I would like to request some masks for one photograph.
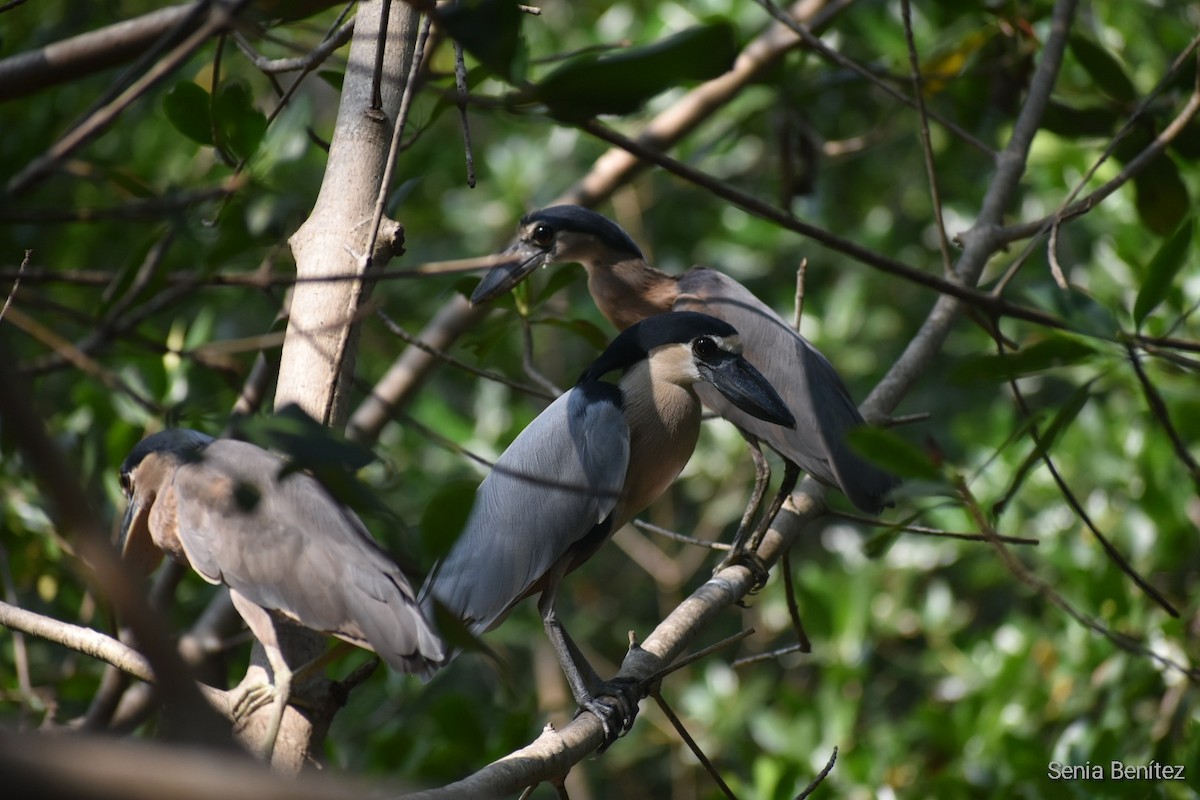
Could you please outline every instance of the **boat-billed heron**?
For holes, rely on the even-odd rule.
[[[357,516],[339,503],[309,474],[288,470],[285,460],[250,443],[215,438],[188,429],[168,429],[147,437],[135,447],[120,467],[120,482],[128,500],[121,533],[123,556],[144,574],[158,564],[164,552],[197,572],[206,582],[227,584],[233,604],[263,647],[273,673],[272,685],[250,687],[234,709],[240,716],[274,700],[264,751],[269,760],[290,692],[292,672],[281,653],[276,636],[276,619],[284,619],[373,651],[398,672],[428,673],[445,661],[444,645],[423,615],[409,583],[394,560],[373,539]]]
[[[555,594],[563,577],[586,561],[613,533],[662,494],[687,464],[697,441],[702,410],[695,388],[706,383],[744,413],[771,426],[792,426],[794,417],[765,378],[742,356],[742,343],[734,327],[709,315],[679,311],[650,317],[626,328],[582,374],[575,386],[548,406],[503,453],[478,490],[465,528],[447,555],[435,567],[421,594],[423,604],[435,600],[477,634],[497,626],[518,601],[537,592],[544,626],[578,704],[598,715],[608,735],[612,716],[621,714],[621,729],[629,728],[637,701],[622,693],[631,687],[602,684],[555,616]],[[603,694],[619,697],[622,708],[595,699]],[[622,374],[615,384],[601,379],[614,371]]]
[[[619,226],[599,213],[574,205],[560,205],[528,213],[520,222],[516,242],[504,253],[509,259],[489,271],[474,291],[470,302],[478,304],[505,293],[540,266],[563,263],[580,263],[587,272],[589,290],[600,311],[619,331],[649,316],[674,309],[706,312],[731,324],[739,331],[746,358],[757,367],[778,392],[797,421],[793,428],[774,425],[745,412],[708,385],[696,388],[703,404],[741,429],[750,441],[763,440],[790,465],[771,517],[795,483],[798,468],[822,483],[841,489],[856,508],[875,515],[881,511],[897,479],[857,455],[846,442],[846,432],[865,423],[839,375],[824,355],[740,283],[715,270],[697,266],[676,277],[650,267],[635,241]]]

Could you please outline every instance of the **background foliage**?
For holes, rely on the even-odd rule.
[[[793,798],[839,750],[823,791],[853,797],[1193,796],[1200,780],[1195,681],[1086,628],[1012,571],[986,543],[916,536],[830,515],[808,531],[792,553],[797,594],[813,649],[739,667],[732,660],[793,642],[779,575],[742,611],[704,634],[710,641],[752,625],[752,637],[667,679],[663,692],[739,796]],[[1090,619],[1188,667],[1200,656],[1195,589],[1200,565],[1198,483],[1151,406],[1123,343],[1136,331],[1190,341],[1193,349],[1139,349],[1141,363],[1186,451],[1200,432],[1195,309],[1200,297],[1192,203],[1200,191],[1200,127],[1193,121],[1154,165],[1058,233],[1057,255],[1072,289],[1054,285],[1044,237],[996,256],[983,279],[989,289],[1019,257],[1028,259],[1004,291],[1008,299],[1064,316],[1070,331],[1006,320],[1001,329],[1021,350],[1002,361],[984,329],[967,317],[896,413],[930,415],[896,433],[937,461],[939,479],[910,478],[886,519],[975,532],[979,521],[952,482],[960,478],[997,533],[1036,538],[1038,547],[1011,547],[1022,566]],[[274,331],[286,287],[217,286],[215,276],[290,268],[286,239],[310,210],[323,171],[341,64],[336,53],[269,124],[276,88],[228,43],[215,102],[210,94],[216,49],[210,45],[38,186],[0,208],[0,265],[8,292],[26,248],[33,254],[12,306],[85,351],[97,369],[83,370],[52,343],[3,324],[52,433],[86,478],[97,513],[119,519],[118,463],[143,434],[167,424],[220,432],[256,351],[221,344]],[[544,113],[520,84],[522,75],[579,101],[581,87],[558,55],[624,43],[649,45],[705,22],[748,42],[769,20],[759,5],[715,0],[687,4],[633,1],[601,4],[545,3],[541,16],[521,18],[519,48],[470,56],[476,189],[467,188],[448,43],[439,43],[413,113],[414,133],[400,160],[388,213],[405,223],[407,252],[398,267],[487,253],[505,244],[522,212],[549,203],[587,170],[607,146]],[[677,158],[835,233],[935,275],[943,270],[916,114],[849,69],[797,49],[675,150]],[[718,265],[788,316],[799,262],[808,258],[802,331],[830,356],[858,399],[889,369],[936,299],[934,294],[754,217],[667,173],[652,169],[618,192],[606,207],[664,271]],[[435,784],[453,779],[527,742],[547,720],[565,721],[571,705],[531,602],[488,638],[506,666],[465,655],[428,685],[380,670],[338,716],[328,755],[338,769]],[[1070,49],[1009,222],[1033,221],[1055,211],[1148,97],[1144,112],[1083,192],[1114,176],[1179,112],[1195,79],[1195,57],[1152,96],[1198,29],[1194,5],[1096,0],[1077,14]],[[916,3],[912,23],[929,105],[993,149],[1003,147],[1050,21],[1048,1]],[[631,629],[643,633],[708,576],[715,559],[686,546],[628,531],[567,582],[563,618],[599,664],[615,669]],[[367,519],[376,537],[427,567],[483,468],[405,421],[386,427],[362,476],[393,513]],[[58,618],[108,629],[103,607],[88,595],[19,457],[1,442],[0,508],[8,600]],[[649,702],[633,732],[602,757],[577,768],[572,797],[718,797],[718,792]],[[404,412],[466,450],[493,459],[540,410],[540,401],[444,366]],[[730,426],[713,420],[682,480],[645,518],[703,538],[730,538],[749,487],[750,463]],[[525,294],[540,372],[567,386],[612,333],[589,300],[580,268],[535,276]],[[27,729],[70,722],[86,709],[103,665],[26,636],[32,695],[20,688],[13,637],[6,634],[0,652],[4,724]],[[0,161],[7,178],[43,151],[114,79],[106,72],[7,103]],[[912,93],[899,3],[858,2],[834,16],[823,41],[885,81]],[[45,0],[3,13],[3,56],[146,12],[153,2],[68,3]],[[994,171],[990,156],[934,123],[932,145],[948,235],[968,229]],[[1058,470],[1097,527],[1181,613],[1171,618],[1108,559],[1042,463],[1005,378],[1015,374]],[[456,358],[523,379],[521,320],[509,298],[452,348]],[[382,282],[373,296],[387,314],[412,333],[475,278],[449,275]],[[1187,783],[1052,783],[1047,764],[1106,764],[1190,764]],[[272,27],[254,43],[273,58],[311,47],[336,18],[334,11]],[[378,319],[365,323],[358,360],[359,400],[403,347]],[[633,131],[684,93],[649,82],[615,126]],[[178,590],[174,622],[185,628],[203,609],[212,590],[191,575]],[[701,60],[663,84],[705,78]],[[228,673],[240,677],[245,647],[232,648]],[[596,63],[574,70],[595,81]]]

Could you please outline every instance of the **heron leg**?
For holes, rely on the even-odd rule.
[[[751,553],[756,553],[767,531],[782,508],[786,500],[790,496],[798,481],[800,472],[799,466],[790,461],[786,461],[784,474],[781,484],[766,513],[760,521],[748,543],[746,550]]]
[[[248,719],[254,712],[271,703],[272,710],[260,753],[261,758],[269,763],[272,756],[290,694],[293,673],[284,658],[277,639],[275,623],[268,611],[231,590],[230,595],[235,606],[256,638],[262,645],[272,672],[271,683],[256,683],[246,687],[242,695],[234,704],[233,715],[235,722]]]
[[[554,606],[558,585],[569,561],[563,558],[547,575],[547,582],[538,603],[546,632],[575,699],[581,710],[593,713],[601,723],[605,738],[604,749],[617,738],[630,730],[637,714],[640,689],[636,682],[625,679],[602,681],[559,621]],[[614,728],[614,716],[620,724]]]
[[[746,441],[755,467],[755,485],[734,538],[731,553],[736,553],[742,550],[751,532],[751,527],[754,517],[761,506],[770,478],[770,466],[762,452],[758,437],[739,427],[739,431]]]
[[[739,530],[739,535],[730,551],[717,567],[716,572],[733,565],[742,565],[751,570],[755,578],[751,593],[756,592],[766,584],[769,574],[767,567],[757,555],[757,551],[765,535],[798,481],[800,470],[799,466],[790,461],[785,461],[785,471],[779,488],[767,510],[750,536],[743,541],[743,531]]]

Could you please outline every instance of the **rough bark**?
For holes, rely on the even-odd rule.
[[[379,81],[381,104],[371,107],[383,3],[378,1],[360,4],[325,176],[312,213],[290,239],[299,277],[292,296],[275,398],[275,409],[294,403],[320,422],[339,426],[344,423],[354,367],[360,317],[372,285],[362,279],[369,269],[381,268],[400,247],[403,236],[399,224],[384,219],[372,258],[364,258],[376,198],[384,181],[388,152],[417,38],[419,14],[405,3],[392,3]],[[293,688],[293,695],[304,700],[305,713],[289,706],[275,747],[273,766],[291,773],[320,758],[321,744],[331,719],[341,705],[330,682],[320,677]],[[288,663],[296,669],[319,655],[327,644],[324,636],[291,626],[279,634]],[[250,717],[241,734],[247,742],[260,743],[269,717],[269,707]],[[252,655],[252,665],[241,685],[263,680],[267,672],[265,655],[257,644]],[[358,275],[355,280],[327,280],[333,275]]]

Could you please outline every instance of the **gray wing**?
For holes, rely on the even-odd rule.
[[[507,448],[478,489],[474,506],[459,540],[433,572],[421,594],[424,601],[430,594],[476,632],[484,632],[499,623],[511,606],[535,589],[539,580],[558,561],[583,544],[593,530],[610,516],[622,488],[629,459],[629,435],[615,386],[600,384],[604,389],[575,387],[546,408]]]
[[[733,325],[741,335],[744,357],[768,379],[797,419],[793,430],[759,420],[736,408],[709,384],[697,384],[696,391],[706,407],[751,433],[817,480],[840,488],[857,508],[876,515],[886,502],[886,496],[898,481],[891,475],[861,458],[846,444],[845,433],[864,422],[838,373],[823,355],[741,284],[720,272],[696,267],[679,277],[680,294],[673,309],[699,311],[713,315]]]
[[[424,672],[445,659],[444,646],[416,604],[413,589],[393,559],[374,541],[354,513],[337,503],[315,479],[300,472],[277,478],[284,461],[257,447],[233,440],[218,440],[205,449],[199,461],[181,465],[172,479],[180,539],[192,567],[209,581],[222,582],[262,608],[279,611],[309,628],[332,634],[374,651],[400,672]]]

